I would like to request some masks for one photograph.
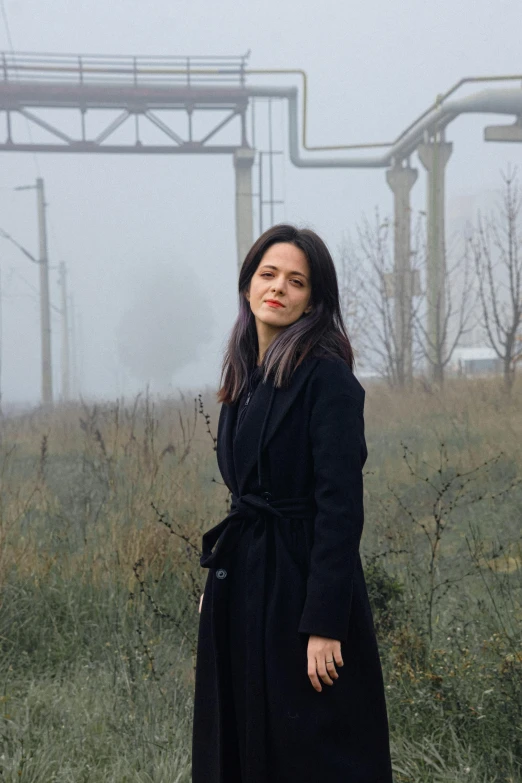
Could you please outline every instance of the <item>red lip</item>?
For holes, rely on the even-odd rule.
[[[275,305],[279,307],[284,307],[284,305],[280,302],[276,300],[265,300],[265,303]]]

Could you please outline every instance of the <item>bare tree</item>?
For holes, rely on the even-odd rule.
[[[367,334],[367,346],[369,354],[374,356],[373,364],[375,368],[387,381],[391,387],[403,387],[406,381],[404,347],[397,332],[394,311],[393,288],[392,277],[393,261],[391,257],[392,237],[392,225],[388,219],[381,220],[377,210],[373,225],[366,218],[358,231],[360,248],[368,274],[361,288],[367,292],[367,322],[371,327]],[[404,320],[411,321],[411,315]]]
[[[414,319],[415,334],[423,356],[431,370],[430,375],[434,382],[441,386],[444,382],[446,368],[451,359],[453,354],[463,335],[470,331],[474,324],[472,323],[476,300],[474,293],[473,279],[469,255],[466,251],[452,266],[445,262],[444,286],[440,297],[444,299],[444,306],[439,307],[439,303],[434,303],[441,315],[438,321],[436,333],[431,335],[418,310],[415,312]]]
[[[392,257],[392,223],[387,219],[382,220],[377,209],[372,223],[366,218],[358,228],[358,241],[356,247],[346,237],[339,249],[339,282],[343,311],[351,332],[364,354],[365,362],[393,387],[404,388],[411,381],[413,368],[423,360],[427,361],[431,369],[430,376],[442,386],[446,368],[462,336],[470,329],[475,300],[470,259],[466,254],[452,266],[445,264],[444,287],[440,295],[444,297],[443,315],[436,336],[431,335],[425,323],[425,310],[426,292],[421,290],[420,277],[425,277],[426,261],[426,240],[422,216],[417,220],[414,227],[410,263],[411,277],[398,280]]]
[[[349,236],[345,235],[337,249],[337,273],[342,314],[356,355],[359,353],[358,347],[363,340],[364,328],[364,315],[365,311],[364,298],[360,289],[361,283],[360,269],[357,263],[357,257]]]
[[[392,225],[388,219],[382,220],[377,209],[372,223],[365,218],[357,230],[357,246],[345,239],[339,250],[340,286],[344,312],[364,356],[365,363],[381,376],[392,387],[404,387],[411,381],[412,367],[418,357],[412,357],[411,338],[416,306],[413,299],[413,277],[409,280],[401,280],[402,285],[396,285],[392,255]],[[396,288],[405,293],[403,297],[396,298]],[[417,250],[412,251],[413,266],[417,257]],[[397,306],[402,308],[399,319],[396,310]],[[350,281],[343,285],[341,281]]]
[[[521,234],[522,202],[516,168],[501,174],[504,184],[501,202],[495,214],[484,220],[479,213],[476,229],[469,240],[474,260],[485,331],[490,345],[503,364],[505,390],[509,393],[514,382],[517,362],[522,358],[522,342],[520,332],[522,321],[522,255]]]

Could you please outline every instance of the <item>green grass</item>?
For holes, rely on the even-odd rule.
[[[210,435],[199,405],[190,400],[152,402],[145,397],[134,404],[62,409],[3,422],[0,451],[0,781],[57,781],[185,783],[190,780],[190,747],[198,596],[206,573],[197,565],[200,534],[226,514],[227,489],[222,485],[213,448],[218,411],[210,399],[203,400],[203,412],[210,414]],[[430,395],[420,389],[397,396],[379,386],[367,388],[366,429],[370,456],[366,468],[366,525],[363,542],[365,569],[384,666],[396,783],[519,783],[522,779],[522,548],[521,544],[522,392],[516,389],[508,402],[494,383],[450,383],[442,395]],[[472,477],[459,490],[459,474]]]

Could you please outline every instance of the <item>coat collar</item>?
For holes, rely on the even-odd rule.
[[[316,357],[307,357],[296,369],[287,388],[275,389],[270,378],[266,383],[260,382],[255,390],[236,437],[236,441],[233,446],[233,432],[238,406],[238,401],[230,405],[222,404],[220,415],[217,451],[218,464],[224,480],[231,491],[237,496],[242,495],[249,474],[258,462],[258,454],[265,449],[292,405],[318,360]],[[258,442],[262,435],[262,443]]]

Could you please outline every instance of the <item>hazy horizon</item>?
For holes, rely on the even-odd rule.
[[[37,247],[35,192],[13,192],[13,188],[44,177],[48,204],[52,302],[59,307],[58,262],[67,262],[70,291],[81,319],[81,392],[87,397],[129,396],[144,388],[149,375],[152,390],[201,389],[216,384],[225,340],[237,312],[233,165],[231,156],[160,156],[4,153],[0,190],[0,226],[36,255]],[[439,95],[464,76],[519,73],[519,36],[522,8],[512,0],[453,3],[446,0],[430,7],[408,0],[371,0],[353,12],[343,2],[284,4],[269,0],[242,6],[229,0],[219,3],[157,0],[153,10],[132,0],[92,1],[82,6],[59,0],[5,0],[6,15],[0,21],[2,50],[9,51],[8,26],[14,51],[167,55],[240,55],[251,49],[250,68],[303,68],[309,76],[308,139],[312,146],[392,140]],[[335,253],[343,237],[377,206],[382,214],[392,215],[392,194],[386,183],[384,170],[296,169],[288,159],[284,117],[275,105],[277,146],[282,144],[286,154],[276,162],[277,197],[284,197],[284,205],[277,207],[273,218],[314,227]],[[40,394],[40,348],[37,268],[4,239],[0,244],[2,299],[2,397],[5,404],[38,402]],[[447,235],[452,235],[481,208],[490,208],[501,185],[500,170],[519,161],[521,146],[484,143],[483,126],[511,122],[511,118],[466,115],[450,125],[447,136],[455,145],[447,170]],[[58,314],[52,313],[54,399],[60,394],[60,335]],[[414,210],[424,209],[426,175],[415,155],[411,163],[420,171],[412,200]],[[257,84],[298,84],[297,79],[267,77],[249,80]],[[132,331],[141,318],[147,334]]]

